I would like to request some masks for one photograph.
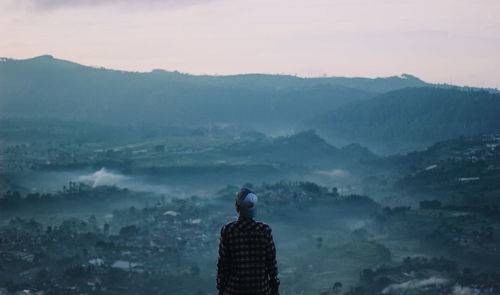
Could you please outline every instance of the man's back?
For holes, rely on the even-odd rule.
[[[276,252],[271,230],[269,226],[265,224],[246,217],[240,216],[238,220],[227,224],[221,229],[221,238],[219,246],[219,254],[217,284],[220,293],[224,292],[230,294],[257,294],[261,295],[278,293],[279,280],[277,278],[277,271]]]

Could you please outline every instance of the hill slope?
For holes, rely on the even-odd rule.
[[[376,92],[426,84],[417,78],[410,76],[372,79],[358,78],[304,78],[282,75],[262,75],[258,74],[227,76],[196,76],[160,70],[144,73],[117,71],[83,66],[72,62],[56,59],[50,56],[42,56],[35,58],[23,60],[0,59],[0,117],[44,118],[83,121],[119,125],[127,124],[164,126],[169,125],[183,125],[198,126],[213,123],[237,124],[241,126],[271,132],[290,128],[302,120],[357,100],[364,100],[372,97]]]
[[[356,142],[373,150],[384,153],[389,152],[405,152],[417,148],[422,148],[435,142],[465,135],[500,132],[500,121],[498,117],[500,110],[500,95],[482,91],[463,91],[456,89],[429,88],[408,88],[394,91],[380,95],[370,100],[351,103],[319,117],[312,118],[303,124],[304,129],[314,128],[323,136],[331,140],[336,144],[342,144]]]
[[[250,157],[253,161],[260,162],[283,163],[290,165],[294,165],[324,167],[336,167],[355,164],[362,161],[374,159],[375,155],[368,150],[356,145],[350,145],[340,149],[329,144],[325,141],[313,131],[309,130],[291,136],[268,139],[257,140],[250,143],[246,142],[229,146],[224,150],[224,154],[239,157]]]

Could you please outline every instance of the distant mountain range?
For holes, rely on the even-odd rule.
[[[436,141],[457,136],[499,130],[494,116],[498,111],[498,96],[488,91],[473,91],[469,88],[460,88],[448,85],[433,85],[407,74],[384,78],[344,78],[340,77],[304,78],[286,75],[274,75],[254,74],[223,76],[189,75],[173,71],[156,70],[145,73],[119,71],[85,66],[46,55],[24,60],[0,58],[0,118],[51,119],[101,124],[122,127],[133,126],[161,128],[166,126],[193,127],[216,125],[229,127],[239,131],[246,130],[257,130],[271,135],[282,134],[291,134],[299,130],[317,129],[320,134],[337,145],[360,143],[381,152],[389,147],[390,152],[411,150]]]
[[[377,93],[412,86],[423,86],[428,85],[417,78],[408,76],[371,79],[361,78],[300,78],[295,76],[254,74],[227,76],[200,76],[157,70],[147,73],[128,72],[89,67],[47,56],[42,56],[24,60],[2,59],[0,63],[0,104],[2,117],[18,116],[22,117],[51,118],[121,125],[128,124],[183,125],[197,126],[212,123],[236,124],[265,131],[286,130],[291,131],[296,124],[304,119],[338,107],[353,101],[369,99]]]

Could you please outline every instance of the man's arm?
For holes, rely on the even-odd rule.
[[[279,295],[279,286],[280,282],[278,278],[278,270],[276,256],[276,250],[273,238],[271,229],[269,227],[268,238],[268,243],[266,251],[266,262],[267,270],[269,277],[269,281],[271,289],[271,295]]]
[[[219,294],[222,294],[224,291],[224,286],[227,279],[227,275],[229,271],[229,258],[228,253],[227,242],[224,233],[225,225],[221,230],[219,245],[218,255],[217,272],[217,289],[219,290]]]

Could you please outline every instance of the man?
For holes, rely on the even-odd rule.
[[[278,295],[279,283],[276,256],[276,250],[272,235],[271,229],[267,224],[255,221],[254,218],[256,214],[258,198],[253,192],[246,188],[242,188],[236,195],[236,210],[239,214],[239,219],[222,226],[219,247],[219,257],[217,265],[217,287],[219,294],[238,295],[242,294],[247,295]]]

